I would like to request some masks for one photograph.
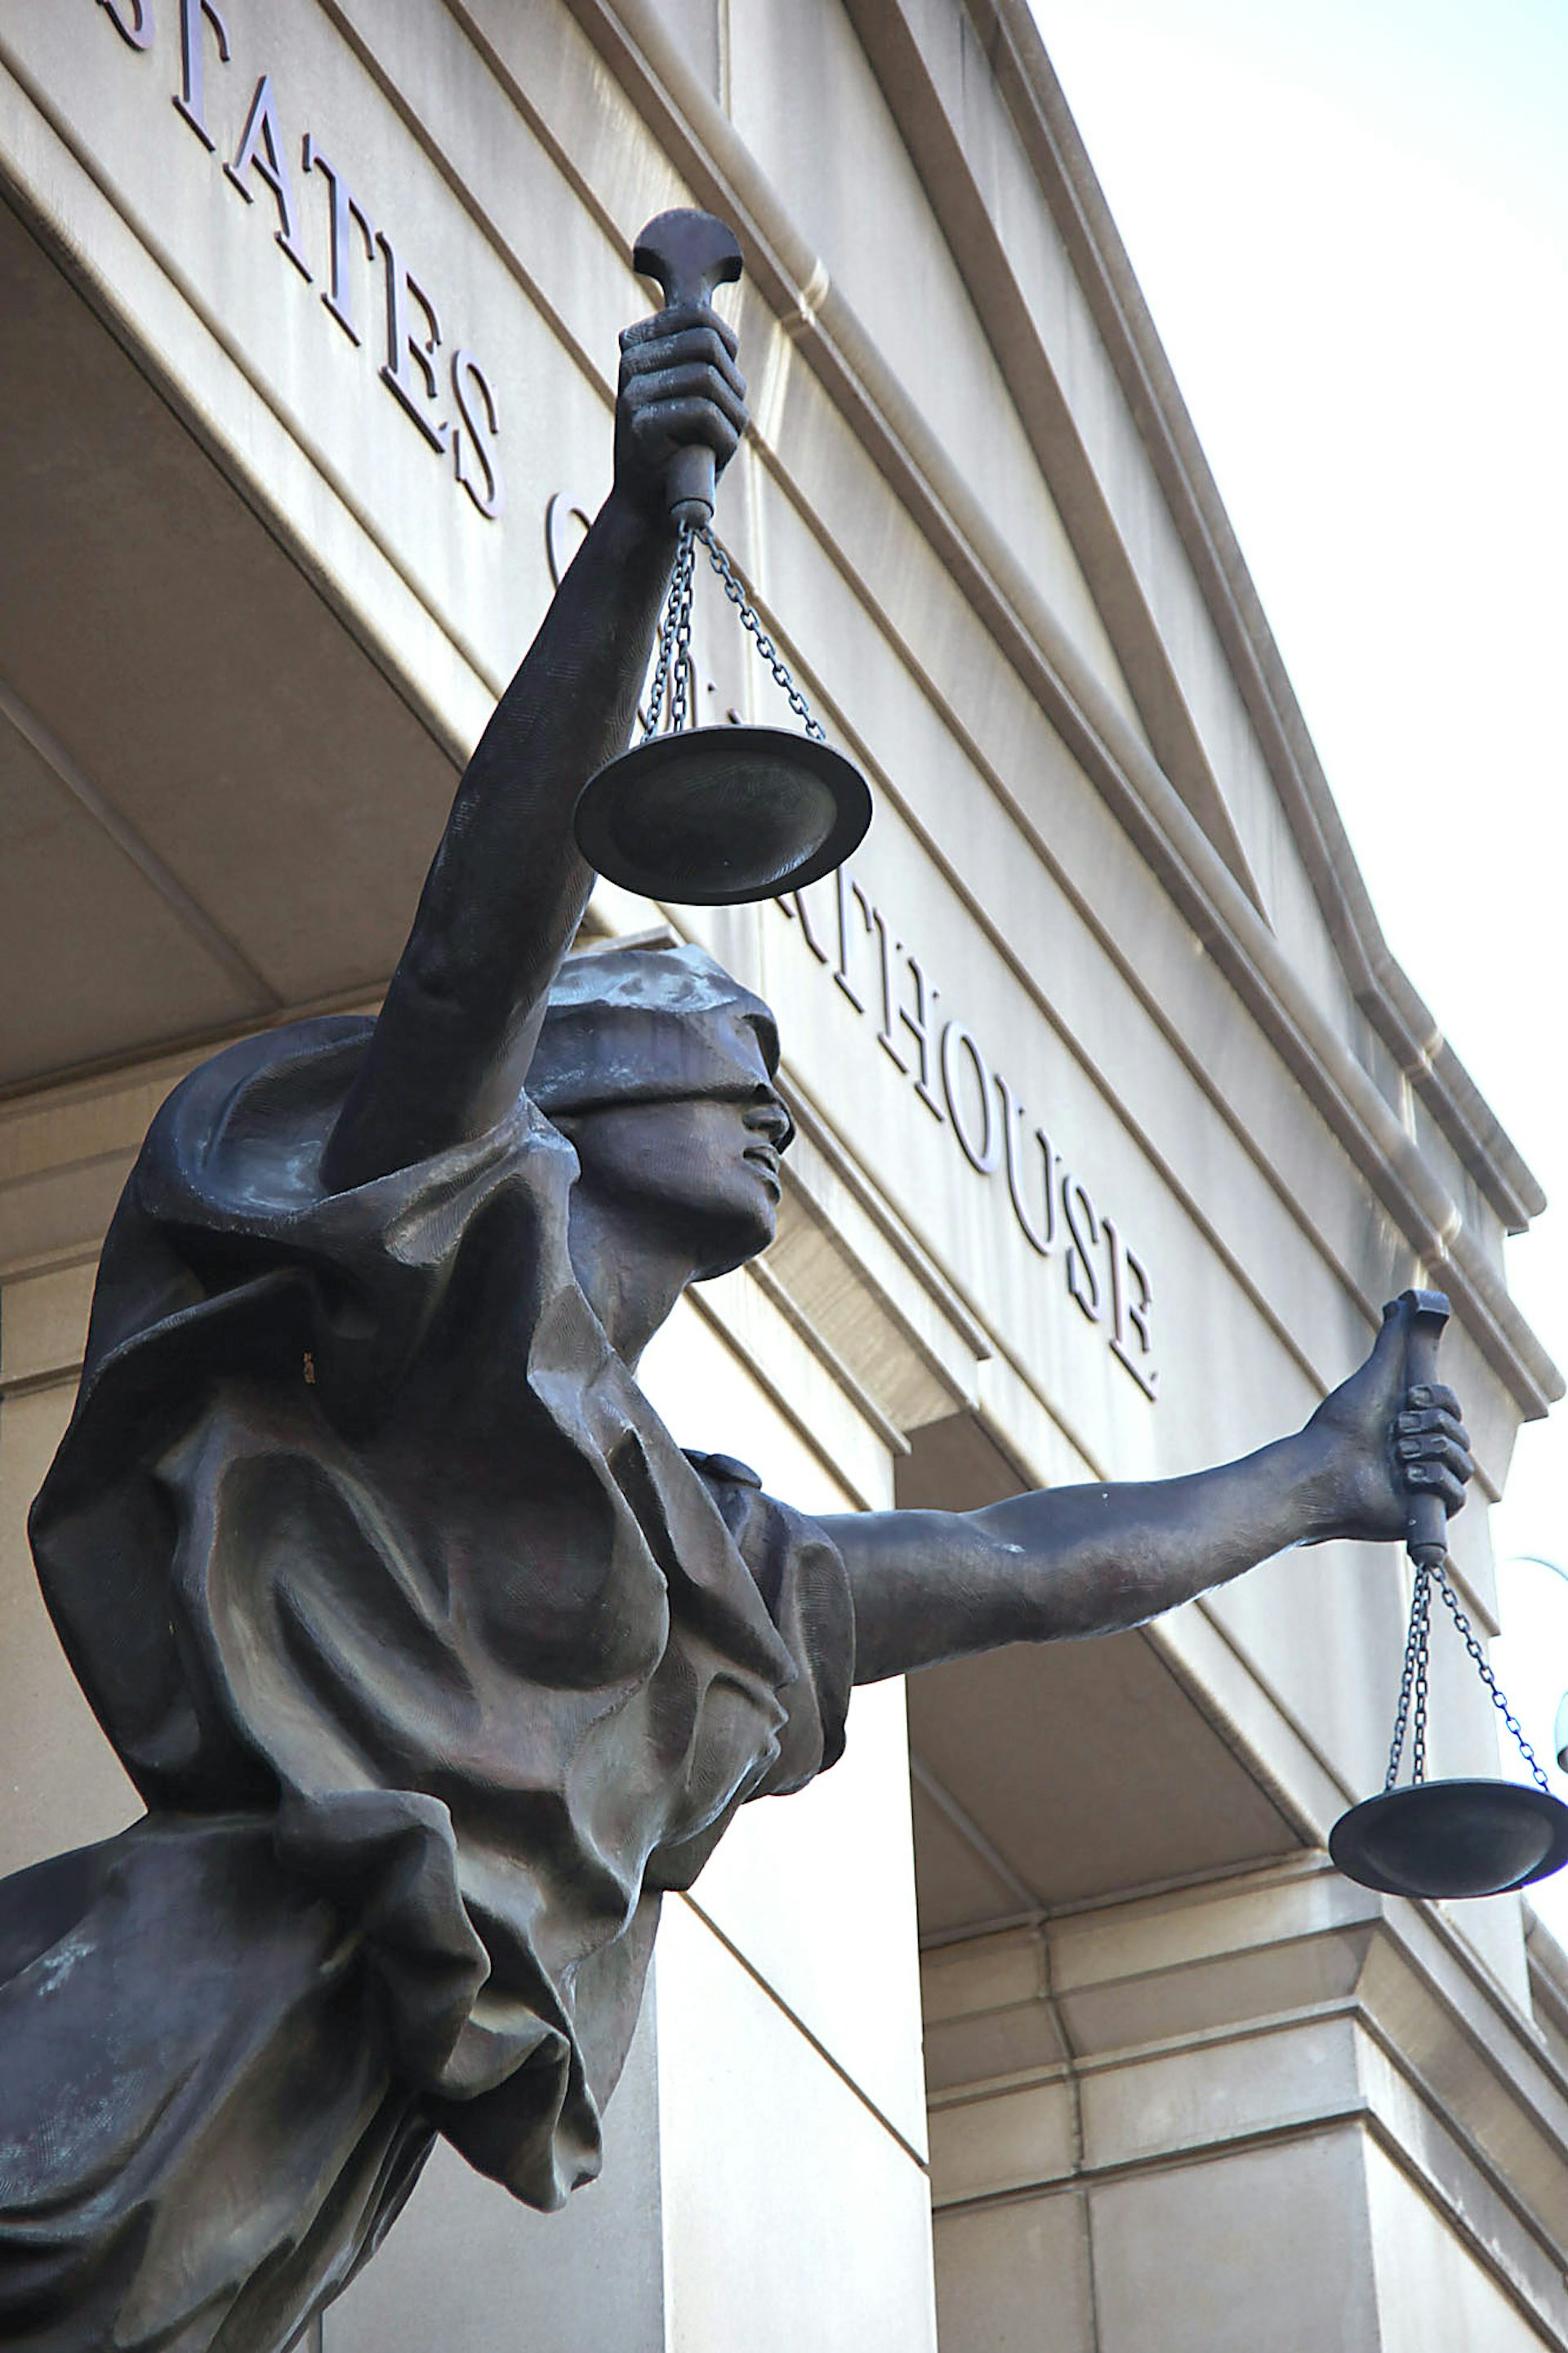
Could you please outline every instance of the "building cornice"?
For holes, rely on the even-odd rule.
[[[1155,326],[1026,0],[965,0],[1106,346],[1245,702],[1323,915],[1357,1001],[1437,1124],[1510,1231],[1519,1231],[1546,1206],[1542,1190],[1386,944],[1280,653]],[[900,0],[847,0],[862,29],[909,22]]]

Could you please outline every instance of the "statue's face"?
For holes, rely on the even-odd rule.
[[[732,1094],[632,1103],[570,1114],[560,1123],[576,1147],[582,1166],[581,1187],[605,1199],[633,1205],[661,1239],[690,1251],[696,1280],[728,1271],[762,1251],[773,1239],[781,1191],[779,1159],[793,1129],[783,1103],[771,1085],[761,1083]]]

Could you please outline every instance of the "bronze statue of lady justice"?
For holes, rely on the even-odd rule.
[[[1411,1490],[1458,1507],[1471,1466],[1450,1391],[1405,1388],[1401,1317],[1391,1309],[1368,1360],[1291,1436],[1227,1466],[1161,1482],[1056,1489],[976,1510],[803,1517],[725,1457],[683,1454],[637,1389],[637,1360],[688,1285],[742,1265],[772,1240],[790,1129],[770,1010],[697,948],[568,955],[593,883],[571,828],[580,787],[627,743],[675,544],[662,485],[675,453],[705,448],[722,470],[746,425],[734,337],[705,304],[679,301],[624,335],[612,489],[468,765],[379,1018],[315,1019],[246,1039],[192,1073],[156,1117],[105,1242],[78,1408],[31,1521],[40,1579],[72,1664],[148,1810],[127,1832],[0,1885],[0,2342],[35,2353],[279,2353],[375,2249],[438,2134],[527,2204],[553,2208],[599,2168],[601,2117],[631,2038],[664,1892],[689,1886],[743,1799],[797,1789],[838,1756],[850,1686],[1003,1643],[1074,1639],[1137,1625],[1292,1544],[1401,1536]]]

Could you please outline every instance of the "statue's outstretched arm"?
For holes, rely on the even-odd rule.
[[[570,818],[583,783],[628,742],[676,542],[662,489],[665,467],[676,448],[705,443],[723,468],[747,422],[732,334],[705,306],[683,305],[640,322],[625,332],[616,422],[614,485],[468,765],[363,1065],[329,1145],[324,1175],[335,1188],[363,1182],[485,1132],[515,1103],[531,1060],[550,985],[580,921],[594,879],[575,849]]]
[[[868,1682],[1012,1641],[1071,1639],[1132,1627],[1235,1576],[1289,1546],[1332,1537],[1389,1541],[1404,1535],[1409,1493],[1438,1492],[1449,1512],[1458,1509],[1473,1467],[1454,1393],[1442,1386],[1405,1388],[1403,1317],[1392,1308],[1366,1364],[1327,1398],[1300,1432],[1218,1469],[1163,1482],[1068,1487],[1023,1495],[967,1514],[919,1511],[858,1514],[825,1522],[849,1566],[857,1623],[857,1681]]]

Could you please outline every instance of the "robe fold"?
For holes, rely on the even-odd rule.
[[[322,1184],[322,1152],[370,1032],[364,1020],[337,1017],[246,1039],[191,1074],[157,1115],[105,1243],[78,1409],[33,1513],[32,1537],[45,1596],[80,1683],[151,1812],[134,1855],[198,1834],[266,1844],[265,1885],[288,1888],[296,2024],[351,1941],[393,2094],[525,2201],[549,2209],[599,2168],[601,2114],[634,2028],[662,1893],[689,1885],[741,1801],[801,1787],[839,1755],[853,1664],[853,1618],[844,1561],[818,1526],[763,1494],[742,1465],[680,1451],[610,1345],[572,1270],[566,1238],[574,1152],[527,1098],[487,1136],[348,1191]],[[399,2133],[349,2068],[339,2124],[385,2208]],[[0,2268],[6,2250],[5,2095],[0,2092]],[[200,1935],[199,1869],[180,1898]],[[92,1852],[130,1869],[125,1840]]]

